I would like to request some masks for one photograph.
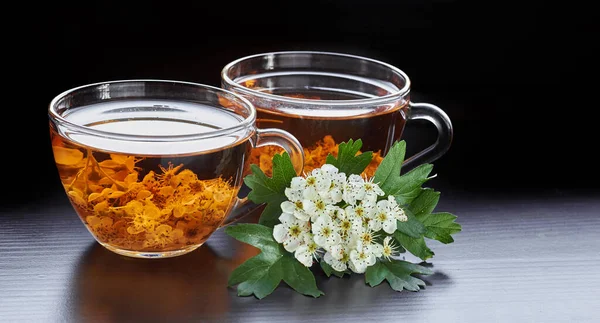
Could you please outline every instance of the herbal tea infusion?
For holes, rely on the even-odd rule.
[[[362,174],[371,177],[383,158],[386,149],[389,145],[388,140],[400,138],[402,130],[406,121],[407,105],[388,105],[373,109],[372,113],[357,115],[350,115],[342,110],[326,110],[320,111],[319,115],[307,115],[308,111],[300,115],[278,111],[267,106],[261,106],[257,104],[256,107],[258,112],[257,123],[262,127],[274,127],[283,129],[295,135],[304,148],[305,160],[304,171],[309,172],[325,164],[326,157],[330,154],[337,156],[339,143],[355,138],[361,138],[364,143],[364,151],[373,151],[374,156],[372,161]],[[251,163],[256,164],[269,176],[271,172],[273,155],[284,151],[276,147],[271,146],[257,149],[252,152]],[[282,95],[288,97],[318,99],[335,99],[330,96],[323,97],[323,92],[318,96],[307,96],[299,94]]]

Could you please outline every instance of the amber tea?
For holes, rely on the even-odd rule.
[[[59,135],[58,130],[51,126],[52,148],[62,184],[73,206],[87,228],[103,246],[120,253],[147,254],[174,251],[188,251],[201,245],[221,224],[233,205],[242,182],[242,173],[239,161],[244,162],[251,148],[249,139],[223,136],[208,140],[172,143],[148,143],[141,141],[107,141],[99,137],[86,136],[75,133]],[[167,135],[182,135],[200,133],[226,128],[240,122],[237,116],[222,110],[194,105],[198,122],[184,122],[180,120],[156,118],[156,111],[176,107],[182,109],[183,102],[148,101],[122,101],[99,104],[86,108],[85,113],[74,112],[66,116],[67,120],[75,120],[91,129],[124,134]],[[119,110],[119,118],[99,117],[111,114]],[[140,114],[140,106],[151,107],[146,114]],[[86,120],[99,120],[103,122],[86,123]],[[133,119],[128,113],[136,113]]]
[[[274,127],[286,130],[295,135],[304,148],[305,158],[304,172],[308,172],[323,165],[329,153],[337,157],[338,146],[339,142],[346,142],[350,139],[361,139],[363,143],[362,151],[372,151],[374,155],[372,162],[364,172],[364,176],[373,176],[377,167],[393,141],[400,138],[406,120],[407,104],[385,105],[375,107],[367,113],[362,109],[358,115],[356,111],[344,109],[302,110],[295,109],[275,108],[254,103],[258,112],[257,123],[262,127]],[[363,96],[312,90],[310,91],[289,93],[281,92],[271,93],[287,97],[317,100],[341,100],[364,99]],[[264,172],[270,175],[272,155],[283,151],[277,147],[269,146],[252,151],[251,162],[259,165]]]

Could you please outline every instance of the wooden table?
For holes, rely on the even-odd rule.
[[[252,297],[237,297],[235,289],[226,287],[227,276],[238,264],[256,253],[254,248],[243,245],[218,230],[203,247],[187,255],[163,260],[147,260],[128,258],[111,253],[96,243],[76,216],[64,196],[57,195],[26,206],[2,210],[0,214],[0,322],[291,322],[600,322],[600,193],[594,192],[556,191],[542,194],[512,193],[486,193],[470,194],[442,190],[442,200],[437,210],[456,213],[463,228],[453,244],[430,243],[436,256],[429,261],[435,273],[424,278],[428,285],[420,292],[394,292],[385,283],[375,288],[367,287],[362,276],[340,279],[317,274],[317,283],[326,294],[319,299],[305,297],[282,285],[271,295],[260,301]]]

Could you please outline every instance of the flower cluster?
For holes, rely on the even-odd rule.
[[[397,221],[407,221],[407,217],[393,196],[387,196],[373,180],[356,175],[347,176],[332,165],[326,164],[319,168],[314,169],[309,173],[292,179],[290,187],[286,188],[285,193],[288,200],[281,204],[282,213],[279,219],[281,223],[275,226],[273,232],[274,239],[295,256],[304,266],[310,267],[315,259],[321,258],[335,270],[341,272],[349,269],[356,273],[364,273],[367,267],[375,264],[377,258],[390,258],[396,251],[391,235],[397,230]]]

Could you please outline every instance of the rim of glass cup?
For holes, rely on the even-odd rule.
[[[362,108],[359,106],[369,105],[382,104],[397,100],[405,96],[410,92],[411,82],[407,74],[400,69],[390,64],[371,58],[356,55],[324,51],[275,51],[255,54],[239,58],[227,64],[221,71],[221,76],[222,80],[233,88],[245,94],[271,100],[276,100],[284,102],[306,105],[314,107],[319,106],[349,106],[346,108]],[[313,54],[343,57],[362,60],[381,65],[400,75],[405,81],[404,86],[399,90],[383,96],[372,98],[344,100],[330,100],[312,99],[294,98],[277,95],[254,90],[235,82],[227,75],[230,69],[241,62],[263,56],[272,55],[289,55],[291,54]]]
[[[48,110],[49,116],[60,124],[87,134],[122,140],[154,142],[170,142],[205,139],[217,137],[229,134],[244,129],[253,125],[256,118],[256,109],[250,101],[236,93],[218,87],[192,82],[174,80],[158,79],[125,79],[121,80],[117,80],[92,83],[72,88],[61,93],[53,98],[50,103]],[[234,126],[217,130],[195,134],[175,135],[137,135],[120,133],[94,129],[87,126],[72,122],[61,116],[56,110],[57,103],[62,99],[68,95],[81,90],[100,86],[108,84],[129,83],[134,83],[137,82],[172,83],[196,87],[200,90],[210,90],[229,95],[240,102],[249,112],[249,115],[239,123]]]

